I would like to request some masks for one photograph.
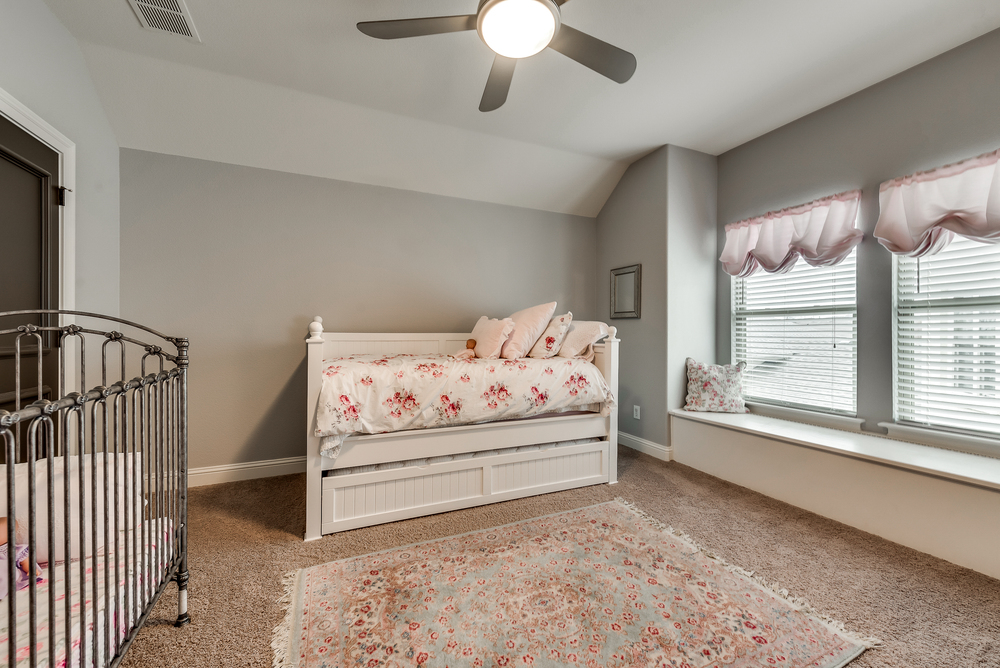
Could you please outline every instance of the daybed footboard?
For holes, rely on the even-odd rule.
[[[347,437],[335,461],[320,455],[320,439],[314,435],[323,359],[354,354],[449,353],[464,347],[468,334],[360,334],[324,333],[320,317],[309,326],[308,352],[306,540],[314,540],[328,533],[589,485],[617,482],[617,408],[611,407],[607,415],[592,413]],[[595,346],[595,361],[615,397],[618,393],[618,340],[613,326],[606,341]],[[437,459],[418,465],[342,475],[324,475],[324,472],[422,458]]]

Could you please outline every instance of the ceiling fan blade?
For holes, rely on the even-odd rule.
[[[479,108],[481,112],[493,111],[503,105],[506,100],[517,60],[497,55],[494,60],[491,70],[481,101]]]
[[[462,15],[460,16],[449,16],[361,22],[357,24],[359,30],[369,36],[381,39],[395,39],[472,30],[476,29],[476,15]]]
[[[553,49],[618,83],[625,83],[630,79],[636,68],[637,63],[635,57],[630,53],[587,34],[563,24],[549,45]]]

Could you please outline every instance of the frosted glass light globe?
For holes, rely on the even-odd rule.
[[[479,20],[479,31],[484,42],[497,54],[510,58],[524,58],[540,52],[550,43],[557,27],[557,17],[547,2],[540,0],[500,0],[485,9]]]

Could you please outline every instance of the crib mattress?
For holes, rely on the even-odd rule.
[[[149,600],[164,569],[173,557],[170,537],[172,528],[168,520],[151,521],[152,529],[147,536],[136,536],[136,544],[141,546],[140,559],[133,570],[131,533],[121,532],[117,554],[98,553],[95,561],[93,557],[72,560],[69,593],[71,597],[70,638],[66,636],[65,603],[67,588],[65,564],[41,565],[42,580],[37,583],[36,642],[38,665],[49,666],[50,622],[48,602],[50,587],[56,592],[54,636],[56,666],[60,668],[81,666],[81,657],[86,653],[86,666],[92,663],[95,649],[99,655],[98,665],[104,665],[104,653],[107,647],[108,661],[114,654],[115,648],[138,618],[142,603]],[[29,588],[17,591],[16,657],[16,667],[29,667],[31,642],[30,629]],[[9,649],[10,630],[8,602],[6,598],[0,602],[0,666],[10,666]],[[118,560],[118,583],[109,587],[109,593],[118,600],[116,605],[105,598],[105,563],[110,579],[115,582],[115,560]],[[141,555],[150,553],[147,563],[153,577],[145,576]],[[125,616],[126,581],[129,587],[129,615]],[[86,582],[86,600],[81,600],[81,582]],[[129,562],[125,561],[125,543],[127,539],[130,552]],[[138,610],[131,589],[138,592],[140,606]],[[94,641],[95,619],[98,631],[96,648]],[[157,563],[156,549],[162,550]],[[67,647],[73,648],[68,658]]]

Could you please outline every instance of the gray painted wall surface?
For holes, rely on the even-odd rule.
[[[686,398],[686,358],[691,357],[701,362],[713,363],[715,356],[716,233],[717,225],[717,161],[714,156],[674,146],[668,146],[667,246],[666,410],[683,408]],[[670,446],[668,430],[664,444]]]
[[[621,339],[619,381],[619,427],[623,432],[660,444],[666,444],[666,390],[664,381],[666,366],[666,325],[667,161],[668,147],[663,147],[630,165],[597,218],[598,251],[597,270],[598,289],[597,296],[598,317],[617,328]],[[610,319],[610,269],[642,263],[641,319]],[[641,405],[641,420],[633,420],[633,405]]]
[[[84,63],[78,43],[43,2],[36,0],[5,0],[0,6],[0,87],[76,144],[77,170],[76,203],[76,309],[117,315],[119,307],[119,162],[118,145]]]
[[[878,430],[875,422],[892,420],[891,255],[871,236],[878,216],[878,186],[885,180],[968,158],[1000,147],[1000,30],[988,34],[719,156],[719,207],[718,252],[724,244],[723,224],[854,188],[864,188],[859,223],[866,236],[858,251],[859,416],[867,420],[865,429]],[[717,312],[717,356],[720,362],[730,359],[730,280],[718,266]]]
[[[669,447],[668,409],[683,407],[686,391],[685,357],[712,362],[715,350],[715,309],[716,157],[669,144],[631,164],[598,217],[598,310],[600,317],[618,328],[622,340],[619,381],[619,426],[623,432]],[[642,263],[641,319],[610,319],[610,269]],[[641,420],[633,419],[633,405],[641,406]]]
[[[121,151],[122,197],[122,313],[170,334],[191,338],[191,467],[201,467],[304,455],[306,327],[314,315],[323,315],[328,331],[469,332],[480,315],[503,317],[521,308],[553,300],[580,319],[595,319],[596,220],[592,219],[125,149]],[[171,251],[159,252],[166,241]]]

